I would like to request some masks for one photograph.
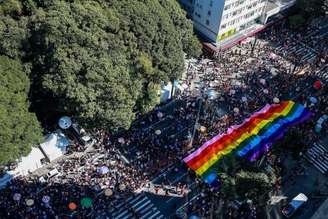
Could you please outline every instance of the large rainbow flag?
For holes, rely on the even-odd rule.
[[[236,151],[236,154],[241,157],[245,157],[252,161],[257,159],[262,154],[269,149],[276,140],[282,137],[288,128],[289,127],[301,123],[310,118],[311,114],[303,105],[294,103],[293,101],[285,101],[278,104],[267,105],[259,111],[256,112],[246,119],[242,124],[230,127],[226,133],[218,135],[205,143],[199,148],[184,159],[184,162],[208,183],[212,184],[217,177],[217,166],[220,159],[224,156]]]

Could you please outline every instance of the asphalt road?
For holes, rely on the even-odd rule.
[[[314,166],[303,159],[301,159],[301,163],[305,168],[305,175],[300,175],[295,177],[295,183],[293,183],[288,179],[282,186],[280,195],[287,196],[289,201],[301,192],[308,196],[308,201],[293,215],[292,219],[310,219],[315,212],[318,208],[325,200],[328,196],[327,188],[328,176],[324,175],[317,170]],[[268,206],[266,210],[266,215],[268,219],[279,219],[285,217],[281,214],[281,210],[283,206],[282,202],[278,204],[270,207]],[[288,168],[287,173],[287,178],[291,169],[297,165],[297,162],[293,161],[290,157],[286,164]],[[328,147],[328,138],[323,141],[327,149]]]

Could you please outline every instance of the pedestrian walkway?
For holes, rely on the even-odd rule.
[[[164,218],[164,215],[159,211],[148,197],[143,193],[140,194],[136,196],[132,196],[129,198],[124,202],[122,202],[113,208],[109,209],[108,214],[109,218],[118,219],[151,219],[159,219]]]
[[[315,75],[319,77],[319,78],[323,80],[327,83],[328,83],[328,65],[325,66],[316,72]]]
[[[307,160],[317,168],[322,174],[326,174],[328,171],[328,151],[326,147],[320,143],[314,143],[314,145],[310,148],[309,148],[305,154],[304,158]]]
[[[281,45],[276,48],[276,52],[279,54],[284,54],[288,56],[289,54],[293,54],[295,57],[295,55],[299,57],[298,61],[299,63],[303,63],[307,62],[310,63],[314,61],[317,55],[317,53],[312,49],[305,46],[304,44],[295,42],[294,45],[286,47],[283,45]]]

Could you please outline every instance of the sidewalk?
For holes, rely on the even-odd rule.
[[[220,52],[220,50],[225,50],[233,46],[251,36],[252,36],[258,32],[259,32],[265,28],[267,26],[259,24],[255,24],[250,27],[234,35],[216,43],[216,46]]]
[[[30,176],[33,176],[40,177],[47,174],[50,170],[59,166],[59,164],[58,163],[64,160],[66,160],[74,157],[77,158],[81,157],[85,154],[89,152],[91,152],[95,150],[93,147],[94,142],[93,144],[88,145],[84,152],[73,152],[72,154],[68,155],[64,155],[47,164],[31,173]]]

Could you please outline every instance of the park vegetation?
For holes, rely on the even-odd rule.
[[[113,131],[121,129],[128,129],[137,112],[145,113],[151,110],[159,101],[160,85],[179,78],[183,72],[185,56],[199,56],[201,52],[200,43],[193,33],[191,21],[186,19],[186,14],[175,0],[55,0],[8,0],[0,2],[0,67],[1,83],[0,116],[1,120],[0,141],[0,163],[6,163],[28,153],[32,144],[38,142],[42,133],[37,117],[41,120],[44,115],[38,112],[54,113],[72,116],[84,126],[90,128],[102,128]]]

